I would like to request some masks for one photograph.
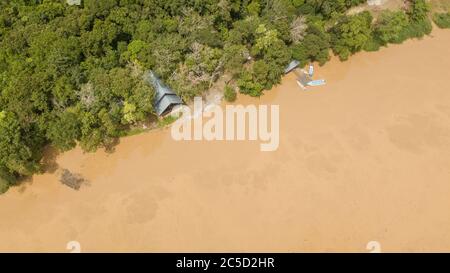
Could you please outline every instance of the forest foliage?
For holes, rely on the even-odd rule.
[[[375,50],[389,43],[399,43],[410,37],[421,37],[431,31],[427,3],[422,0],[411,0],[407,11],[386,11],[376,21],[368,11],[348,16],[346,11],[366,0],[112,0],[83,0],[81,6],[68,6],[65,0],[2,0],[0,7],[0,191],[4,191],[18,179],[42,170],[41,161],[44,147],[52,145],[61,151],[67,151],[78,144],[86,151],[94,151],[98,148],[113,145],[114,140],[138,124],[155,115],[153,107],[154,90],[142,81],[142,72],[151,68],[186,101],[204,92],[224,73],[231,75],[233,80],[225,91],[227,99],[231,101],[236,97],[235,90],[251,96],[259,96],[279,82],[285,67],[292,59],[298,59],[303,65],[309,62],[327,63],[332,51],[343,60],[360,50]]]

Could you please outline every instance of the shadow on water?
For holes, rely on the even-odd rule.
[[[111,140],[106,144],[105,143],[104,149],[106,153],[110,154],[114,153],[116,148],[120,143],[120,138],[114,138]]]
[[[62,168],[57,164],[57,159],[60,154],[59,150],[56,148],[51,146],[47,146],[44,150],[43,155],[41,162],[42,170],[43,173],[48,173],[57,175],[60,183],[71,188],[75,190],[79,190],[82,185],[90,185],[89,181],[82,177],[81,174],[76,173],[72,173],[70,170]],[[119,140],[114,139],[107,144],[109,145],[105,145],[105,150],[112,153],[114,151],[114,147],[119,143]],[[27,178],[32,184],[32,177]]]
[[[47,146],[44,150],[42,160],[41,159],[42,172],[45,172],[53,174],[58,170],[59,166],[57,163],[57,157],[60,153],[57,149],[51,146]]]
[[[25,177],[19,178],[13,186],[18,187],[18,192],[20,193],[24,193],[28,186],[31,186],[33,183],[33,177],[31,176],[29,177]]]

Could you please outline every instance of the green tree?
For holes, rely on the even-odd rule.
[[[342,17],[344,18],[332,29],[332,42],[334,51],[342,60],[346,60],[350,55],[355,53],[363,49],[366,44],[372,39],[372,33],[371,24],[373,18],[369,12],[363,12],[356,15]]]
[[[137,119],[136,112],[136,107],[134,104],[126,102],[125,100],[123,111],[124,115],[123,116],[124,122],[127,124],[132,124],[136,122],[138,118]]]
[[[378,20],[376,24],[375,30],[375,34],[378,39],[384,44],[391,43],[400,43],[404,41],[407,37],[404,36],[404,30],[408,27],[409,23],[407,15],[401,11],[393,12],[395,11],[383,11]]]
[[[443,28],[450,28],[450,12],[446,13],[437,13],[433,15],[433,20],[436,24],[438,27]]]
[[[14,173],[20,175],[31,175],[39,169],[38,159],[37,155],[39,151],[30,142],[26,134],[26,130],[22,129],[14,113],[2,111],[0,114],[0,168],[8,170],[10,173]]]
[[[56,147],[62,151],[66,151],[71,149],[76,146],[76,142],[80,136],[80,125],[76,114],[70,111],[66,111],[61,113],[58,118],[52,120],[49,125],[47,132],[47,137]]]
[[[247,10],[248,14],[254,16],[258,16],[261,11],[260,1],[258,0],[254,0],[247,6]]]
[[[313,25],[309,27],[306,35],[302,42],[298,44],[292,46],[292,52],[293,58],[301,62],[301,65],[305,65],[309,62],[316,61],[322,65],[326,63],[329,59],[330,43],[330,38],[327,33],[316,26]]]
[[[234,102],[236,100],[236,96],[237,96],[236,92],[234,88],[228,85],[226,85],[224,91],[224,97],[226,101],[230,102]]]
[[[408,13],[410,17],[413,22],[420,22],[426,20],[428,16],[428,12],[430,11],[430,8],[428,4],[425,0],[411,0],[411,7]]]
[[[261,96],[264,88],[264,86],[254,80],[252,73],[249,71],[243,71],[240,76],[237,82],[238,85],[241,93],[249,95],[255,97]]]
[[[424,0],[411,0],[409,9],[406,13],[409,15],[410,23],[408,27],[405,32],[405,36],[409,38],[415,38],[413,37],[420,38],[424,36],[431,33],[432,28],[431,21],[428,17],[428,13],[430,9],[428,3]]]

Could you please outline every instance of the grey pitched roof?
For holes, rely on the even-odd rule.
[[[182,102],[180,98],[178,96],[174,95],[165,95],[159,102],[159,103],[155,105],[155,109],[158,115],[162,115],[166,113],[168,111],[170,111],[171,107],[177,105],[182,104]]]
[[[182,100],[178,97],[174,91],[164,84],[162,82],[152,71],[149,71],[144,74],[144,79],[146,82],[154,87],[156,95],[154,101],[154,105],[157,115],[161,115],[168,111],[171,107],[175,105],[182,104]]]

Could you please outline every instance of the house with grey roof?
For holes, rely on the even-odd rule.
[[[144,74],[144,80],[154,88],[155,92],[154,107],[157,115],[162,116],[166,114],[172,110],[174,106],[179,105],[184,103],[179,96],[172,90],[167,86],[156,76],[154,72],[149,71]]]

